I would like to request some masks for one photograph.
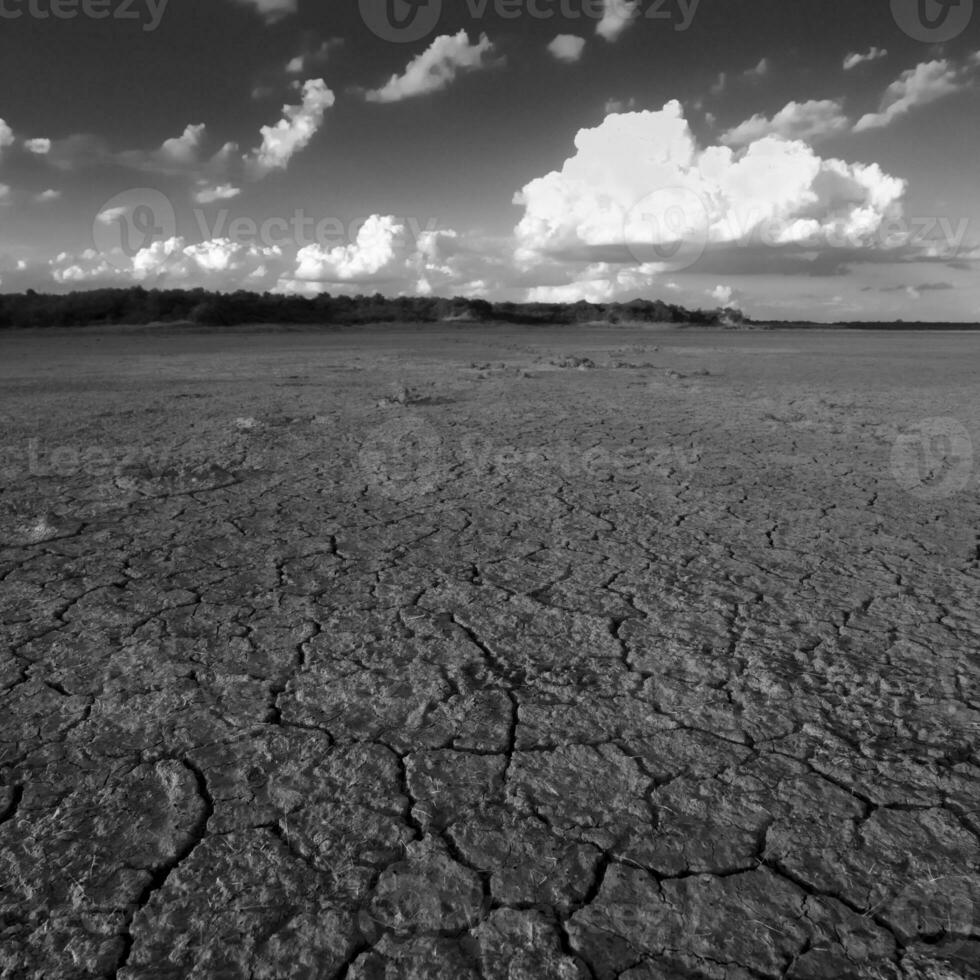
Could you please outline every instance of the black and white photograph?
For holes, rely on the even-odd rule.
[[[980,980],[980,12],[965,0],[0,0],[0,980]]]

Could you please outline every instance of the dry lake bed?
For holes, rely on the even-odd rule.
[[[2,978],[484,978],[488,980],[725,978],[952,980],[980,976],[980,341],[976,334],[459,327],[313,331],[11,333],[0,337],[0,618],[0,974]]]

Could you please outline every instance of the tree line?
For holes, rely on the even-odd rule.
[[[741,312],[733,309],[689,310],[677,305],[639,299],[626,303],[590,303],[583,301],[571,304],[492,302],[483,299],[414,297],[389,298],[382,295],[333,296],[326,293],[311,297],[251,292],[216,293],[200,289],[148,289],[136,285],[130,288],[100,289],[63,294],[27,293],[0,295],[0,328],[35,328],[98,325],[146,325],[160,323],[182,323],[214,327],[254,324],[322,324],[351,325],[372,323],[497,322],[540,325],[555,324],[638,322],[736,326],[744,322]]]

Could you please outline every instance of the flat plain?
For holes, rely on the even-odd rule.
[[[453,326],[332,331],[84,331],[0,336],[0,579],[0,976],[6,978],[623,978],[873,978],[943,980],[980,976],[980,460],[980,347],[975,334]]]

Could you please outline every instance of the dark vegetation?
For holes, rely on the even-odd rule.
[[[264,323],[299,324],[430,323],[442,321],[553,324],[644,322],[736,327],[744,321],[741,312],[734,310],[693,311],[659,301],[636,300],[628,303],[595,304],[493,303],[481,299],[410,297],[386,298],[380,294],[352,297],[323,294],[310,298],[240,291],[228,294],[196,290],[151,290],[137,287],[126,289],[102,289],[57,295],[33,292],[0,295],[0,328],[68,327],[103,324],[189,323],[214,327]]]

